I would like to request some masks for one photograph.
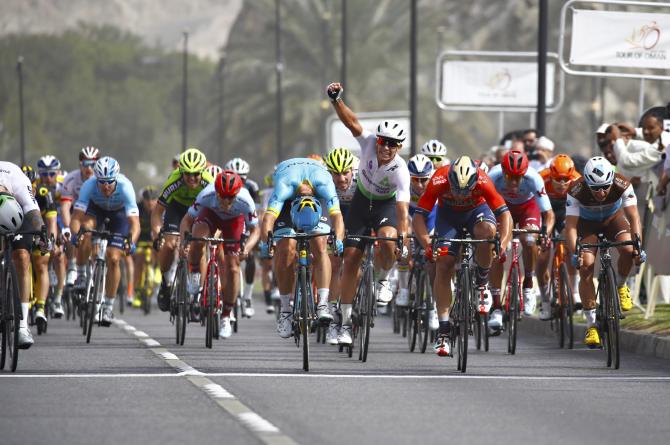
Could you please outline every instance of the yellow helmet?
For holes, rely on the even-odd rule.
[[[180,155],[179,160],[179,168],[181,172],[186,173],[201,173],[206,167],[207,163],[206,156],[199,150],[195,148],[189,148]]]
[[[343,148],[335,148],[329,152],[325,159],[325,163],[328,170],[333,173],[342,173],[347,171],[353,168],[354,161],[354,157],[350,150]]]

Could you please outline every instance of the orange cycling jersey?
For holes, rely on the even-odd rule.
[[[478,179],[472,191],[467,195],[461,195],[452,193],[448,177],[450,166],[443,166],[436,170],[428,183],[426,190],[419,200],[417,210],[425,214],[429,214],[437,200],[439,207],[445,207],[451,210],[462,212],[472,209],[486,202],[496,216],[507,210],[507,206],[505,201],[497,191],[493,183],[487,174],[481,170],[478,171]]]
[[[554,190],[553,181],[552,182],[551,172],[550,168],[546,168],[539,172],[544,182],[545,186],[545,190],[550,200],[554,201],[565,200],[567,197],[567,192],[569,188],[567,186],[565,191],[561,193]],[[577,179],[578,179],[582,176],[576,171],[572,171],[574,172],[569,177],[571,185]]]

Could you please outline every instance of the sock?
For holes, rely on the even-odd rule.
[[[290,294],[280,294],[281,308],[281,312],[285,313],[289,313],[292,312],[290,305]]]
[[[521,287],[526,288],[532,288],[533,286],[533,275],[535,275],[531,272],[530,274],[526,273],[524,275],[523,286]]]
[[[451,324],[449,320],[442,320],[440,317],[439,324],[439,334],[446,335],[450,334],[451,326]]]
[[[327,305],[328,301],[329,293],[329,288],[319,288],[318,290],[317,288],[318,302],[318,306],[322,306]]]
[[[617,288],[619,288],[625,285],[626,285],[627,276],[623,276],[623,278],[618,272],[616,275],[616,284]]]
[[[377,275],[378,281],[388,280],[389,274],[390,276],[391,269],[384,269],[380,268]]]
[[[500,309],[502,308],[501,297],[501,289],[499,288],[491,288],[490,290],[492,295],[493,301],[492,309]]]
[[[333,321],[337,324],[341,324],[341,321],[339,315],[338,305],[337,301],[329,301],[328,303],[330,312],[333,317]]]
[[[407,289],[409,284],[409,276],[410,272],[409,267],[408,265],[399,265],[398,268],[398,285],[400,289]]]
[[[104,304],[109,307],[112,308],[113,308],[115,297],[105,296],[104,300]]]
[[[60,290],[56,289],[56,290],[53,297],[54,303],[58,303],[57,304],[61,303],[62,299],[62,290]]]
[[[485,286],[488,281],[488,277],[490,269],[491,268],[485,268],[478,265],[476,267],[476,275],[475,282],[477,286]]]
[[[544,303],[548,303],[550,299],[549,284],[544,284],[546,285],[540,286],[541,301]]]
[[[249,284],[250,283],[245,283],[244,286],[244,298],[245,300],[249,300],[252,298],[253,292],[253,283]]]
[[[264,290],[264,296],[265,302],[267,306],[272,306],[271,295],[271,291],[269,290]]]
[[[28,320],[29,316],[30,304],[28,303],[21,303],[22,317],[20,321],[19,326],[21,328],[28,328]]]
[[[345,325],[351,325],[352,305],[353,304],[342,304],[340,305],[342,316],[342,324]]]
[[[587,323],[587,327],[591,327],[595,325],[596,321],[596,313],[595,309],[590,309],[592,310],[584,310],[583,313],[586,319]]]
[[[229,319],[232,310],[234,306],[232,304],[226,303],[223,305],[222,317],[226,318],[228,317]]]
[[[77,276],[80,277],[86,277],[86,266],[84,265],[78,265],[76,266]]]
[[[571,276],[572,290],[573,295],[579,295],[579,291],[580,275],[577,273]]]

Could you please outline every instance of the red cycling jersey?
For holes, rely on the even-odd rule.
[[[484,171],[479,170],[477,183],[469,195],[452,194],[448,177],[450,166],[443,166],[436,170],[428,183],[426,190],[419,200],[417,210],[425,214],[429,213],[437,201],[439,206],[460,212],[468,211],[483,203],[487,203],[490,209],[497,215],[508,209],[505,201],[502,196],[498,193],[493,183]]]

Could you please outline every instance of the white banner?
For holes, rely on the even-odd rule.
[[[447,61],[443,62],[442,69],[442,78],[441,101],[447,105],[505,106],[514,107],[537,107],[537,63],[531,62],[464,61]],[[554,105],[555,63],[548,63],[546,79],[546,103],[549,108]]]
[[[599,11],[574,9],[573,14],[570,63],[577,65],[611,66],[616,67],[670,69],[670,14]]]
[[[335,115],[329,119],[328,137],[327,146],[327,151],[333,148],[342,147],[350,149],[356,156],[360,151],[360,146],[351,133]],[[405,128],[407,132],[407,136],[399,153],[400,155],[405,156],[409,154],[411,147],[410,121],[409,117],[390,117],[387,119],[395,120],[401,123]],[[385,119],[384,117],[373,117],[369,118],[361,117],[367,113],[358,113],[358,120],[362,127],[374,133],[379,122]]]

